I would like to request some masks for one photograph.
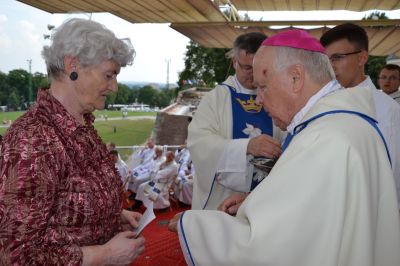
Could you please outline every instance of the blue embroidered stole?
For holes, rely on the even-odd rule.
[[[259,129],[262,133],[271,136],[273,135],[273,125],[271,117],[266,113],[262,106],[255,103],[256,95],[252,95],[241,93],[236,92],[234,88],[228,85],[224,84],[229,88],[231,96],[232,116],[232,139],[249,138],[249,135],[248,135],[242,131],[247,128],[247,124]],[[256,180],[252,179],[251,190],[255,188],[261,181]],[[254,178],[255,173],[254,171],[253,176]]]
[[[339,113],[344,113],[348,114],[355,115],[365,120],[373,127],[374,127],[377,132],[381,138],[384,144],[390,164],[391,164],[391,159],[387,145],[387,144],[382,134],[377,125],[377,121],[374,119],[365,114],[358,112],[346,110],[334,110],[330,111],[324,112],[314,116],[298,125],[294,128],[293,134],[288,133],[287,137],[282,146],[282,151],[286,151],[285,150],[289,145],[293,138],[304,129],[308,126],[309,123],[317,119],[326,115],[336,114]]]

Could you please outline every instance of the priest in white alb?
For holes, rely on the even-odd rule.
[[[168,151],[166,155],[166,159],[160,166],[158,170],[151,175],[150,180],[140,185],[137,190],[137,194],[135,200],[143,202],[146,196],[147,197],[154,202],[154,209],[161,209],[166,208],[170,206],[169,197],[169,189],[172,183],[178,172],[178,166],[174,159],[174,154],[172,151]],[[136,203],[135,207],[139,206]]]
[[[221,211],[191,210],[175,216],[170,223],[170,229],[178,231],[181,245],[188,265],[235,265],[358,266],[400,266],[400,225],[395,186],[388,153],[384,138],[376,124],[372,93],[368,90],[344,90],[338,83],[324,49],[318,40],[303,30],[290,30],[278,34],[263,42],[254,59],[254,77],[258,90],[257,102],[261,102],[279,128],[288,131],[288,137],[282,147],[283,153],[268,176],[244,199],[235,217]]]
[[[235,41],[230,55],[232,59],[232,65],[235,70],[235,75],[230,77],[225,81],[203,97],[188,128],[188,145],[193,163],[196,169],[196,175],[194,179],[192,209],[216,209],[225,198],[234,193],[247,193],[259,183],[260,179],[255,179],[255,168],[248,162],[255,156],[271,158],[279,156],[281,152],[280,141],[283,135],[281,131],[273,125],[272,119],[268,115],[255,101],[256,95],[256,89],[253,85],[253,70],[252,63],[254,55],[262,42],[267,36],[259,32],[251,32],[240,35]]]
[[[166,159],[164,155],[163,148],[159,147],[161,146],[157,146],[153,149],[155,150],[155,154],[150,163],[146,163],[146,167],[141,170],[143,171],[135,171],[130,177],[127,188],[134,193],[136,193],[140,185],[149,180],[152,173],[156,173],[158,170],[160,166],[165,160]]]

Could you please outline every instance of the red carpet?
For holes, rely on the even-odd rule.
[[[136,260],[132,265],[137,266],[175,266],[186,265],[186,263],[181,250],[179,242],[178,235],[175,233],[168,231],[168,221],[177,213],[189,209],[188,207],[184,208],[180,207],[172,210],[168,209],[163,211],[159,211],[155,210],[156,219],[151,222],[143,231],[142,234],[146,240],[145,251]],[[140,211],[143,212],[146,208],[141,207]]]

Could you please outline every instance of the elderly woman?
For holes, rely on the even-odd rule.
[[[42,54],[45,60],[51,84],[50,89],[38,91],[37,103],[12,125],[5,135],[0,149],[0,265],[75,265],[130,264],[144,249],[144,237],[135,238],[134,229],[141,214],[122,210],[122,183],[102,141],[93,126],[94,117],[91,113],[96,109],[103,109],[107,95],[117,92],[117,76],[121,68],[133,62],[134,50],[130,43],[116,38],[112,32],[97,22],[80,19],[71,19],[60,26],[52,37],[52,45],[44,47]]]

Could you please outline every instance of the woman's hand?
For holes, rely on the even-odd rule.
[[[140,253],[141,254],[144,250],[145,239],[141,236],[135,239],[135,232],[131,231],[127,231],[116,234],[113,238],[103,245],[93,246],[85,246],[81,248],[83,255],[82,264],[83,266],[94,265],[128,265],[132,263]]]
[[[104,261],[106,265],[127,265],[132,263],[136,258],[140,254],[144,251],[145,238],[141,236],[135,239],[135,233],[131,231],[126,231],[118,234],[112,238],[112,239],[102,246],[105,257],[105,261]]]
[[[126,231],[132,231],[138,227],[139,221],[142,216],[143,215],[137,212],[134,212],[126,210],[122,210],[121,217],[121,221],[123,230]]]

